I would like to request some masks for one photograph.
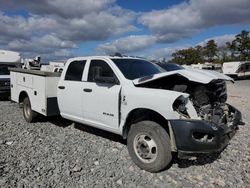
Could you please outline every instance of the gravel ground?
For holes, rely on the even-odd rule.
[[[195,160],[186,160],[174,159],[173,163],[169,169],[160,173],[153,174],[139,169],[130,159],[126,146],[118,136],[106,133],[102,131],[69,122],[59,118],[47,119],[42,122],[29,124],[24,121],[21,110],[17,104],[6,101],[0,101],[0,187],[250,187],[250,117],[248,113],[250,112],[250,80],[237,81],[234,85],[228,83],[229,98],[228,102],[237,107],[242,113],[246,125],[241,127],[226,149],[220,154],[208,155],[204,155]]]

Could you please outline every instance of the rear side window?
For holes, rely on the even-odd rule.
[[[88,82],[95,82],[94,77],[94,70],[97,66],[100,70],[100,74],[102,74],[99,76],[106,77],[115,77],[114,73],[112,69],[110,67],[105,61],[99,60],[92,60],[90,64],[89,72],[88,77]]]
[[[82,60],[84,61],[75,61],[71,62],[69,66],[68,67],[65,77],[65,80],[74,81],[81,81],[82,79],[83,72],[86,62],[86,60]]]

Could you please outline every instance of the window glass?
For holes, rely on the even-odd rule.
[[[120,59],[112,59],[112,60],[120,70],[126,78],[132,80],[138,78],[155,74],[160,73],[162,72],[162,68],[161,70],[158,66],[154,66],[156,65],[145,60],[137,59],[126,59],[122,58]]]
[[[83,73],[84,68],[86,63],[86,60],[82,60],[84,61],[75,61],[71,62],[69,66],[68,67],[65,77],[65,80],[74,81],[81,81]]]
[[[168,71],[172,71],[184,69],[183,67],[177,64],[167,63],[160,63],[156,64],[158,65],[164,69],[164,70]]]
[[[95,71],[99,71],[99,76],[104,77],[115,77],[115,75],[113,71],[110,67],[105,61],[99,60],[92,60],[90,64],[88,76],[88,81],[91,82],[95,82],[95,76],[94,78],[95,72]]]

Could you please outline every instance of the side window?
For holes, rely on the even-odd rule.
[[[105,61],[99,60],[92,60],[90,64],[88,76],[88,82],[95,82],[95,77],[96,71],[99,71],[99,75],[102,77],[106,77],[111,78],[116,77],[113,71],[110,67]]]
[[[71,62],[69,66],[68,67],[65,77],[65,80],[74,81],[81,81],[83,73],[83,72],[86,62],[85,60],[81,61],[75,61]]]
[[[249,71],[250,65],[249,67],[250,64],[246,64],[245,66],[245,70],[248,71]]]

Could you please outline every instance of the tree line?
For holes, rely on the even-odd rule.
[[[210,40],[203,46],[199,45],[185,49],[178,50],[173,53],[172,54],[172,58],[169,62],[173,63],[182,64],[188,64],[186,65],[201,63],[209,62],[216,63],[221,63],[231,61],[245,61],[250,60],[250,38],[249,31],[242,30],[241,33],[237,34],[234,39],[230,42],[226,42],[224,46],[218,46],[214,40]]]

